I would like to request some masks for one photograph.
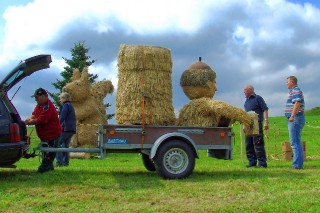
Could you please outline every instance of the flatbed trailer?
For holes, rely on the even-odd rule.
[[[100,153],[100,159],[105,158],[108,153],[141,153],[143,163],[146,169],[150,171],[156,171],[162,177],[166,179],[178,179],[187,177],[192,174],[195,166],[195,159],[199,157],[199,150],[207,150],[208,157],[228,160],[232,159],[233,142],[234,134],[231,127],[196,127],[174,126],[135,125],[100,125],[97,132],[98,139],[96,148],[49,148],[45,143],[41,142],[38,149],[43,152],[77,152]]]

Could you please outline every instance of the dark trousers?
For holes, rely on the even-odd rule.
[[[259,166],[265,166],[267,165],[266,160],[266,155],[264,143],[264,138],[263,131],[262,122],[259,122],[259,135],[257,136],[250,137],[246,137],[246,153],[248,161],[250,166],[255,165],[258,163]]]
[[[68,152],[57,152],[56,155],[56,160],[57,165],[63,166],[67,166],[69,165],[70,153]],[[71,140],[72,136],[76,133],[72,132],[62,132],[61,136],[60,143],[59,147],[64,148],[69,148],[69,147]]]
[[[55,158],[56,154],[56,152],[44,152],[43,155],[42,163],[41,165],[42,167],[46,167],[50,164],[54,165],[53,164],[53,162]],[[48,143],[48,147],[57,147],[58,141],[59,143],[60,135],[59,137],[53,140],[47,141],[46,142]]]

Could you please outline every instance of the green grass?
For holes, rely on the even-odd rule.
[[[105,160],[94,159],[86,160],[72,159],[69,167],[60,167],[51,172],[40,174],[35,172],[40,163],[39,158],[29,159],[23,159],[17,163],[17,169],[0,169],[0,212],[320,212],[320,206],[320,152],[319,131],[320,125],[318,116],[308,116],[306,125],[303,131],[303,139],[307,144],[306,148],[307,157],[304,170],[290,170],[291,161],[284,161],[282,157],[281,142],[288,141],[288,135],[285,118],[281,117],[270,118],[269,142],[265,142],[268,146],[268,168],[245,168],[247,161],[245,156],[241,154],[241,141],[239,125],[234,125],[235,139],[233,160],[219,160],[206,157],[205,151],[200,151],[200,157],[196,162],[194,173],[188,178],[181,180],[163,180],[155,173],[147,171],[143,166],[140,156],[136,154],[109,154]],[[35,145],[38,140],[33,132],[33,141]]]

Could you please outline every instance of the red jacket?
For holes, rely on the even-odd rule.
[[[33,116],[34,114],[36,121],[37,119],[36,130],[37,134],[41,141],[50,141],[55,139],[61,134],[62,130],[62,128],[60,124],[57,111],[55,107],[52,102],[48,99],[48,100],[44,105],[40,105],[38,104],[35,108],[32,114]]]

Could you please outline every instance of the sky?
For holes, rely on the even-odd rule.
[[[170,48],[173,62],[172,72],[173,104],[177,115],[182,107],[190,101],[185,95],[180,85],[181,74],[194,62],[198,61],[199,57],[217,73],[217,92],[213,98],[243,109],[244,99],[243,89],[246,84],[253,85],[256,93],[262,96],[268,105],[270,116],[282,116],[288,92],[285,82],[287,77],[293,75],[298,78],[298,84],[304,93],[307,110],[320,105],[316,88],[320,77],[320,1],[286,0],[146,0],[89,0],[55,0],[0,0],[0,80],[22,60],[40,54],[51,54],[53,61],[50,68],[36,73],[26,79],[17,86],[10,90],[9,97],[13,96],[19,86],[21,88],[12,100],[23,119],[30,115],[36,103],[30,96],[36,88],[42,87],[52,92],[58,92],[52,85],[57,79],[61,79],[60,73],[66,65],[62,57],[71,59],[70,49],[78,42],[85,41],[85,45],[90,49],[88,55],[97,60],[89,69],[90,74],[98,74],[98,81],[106,79],[111,81],[117,89],[117,55],[121,44],[157,46]],[[115,105],[116,91],[112,94],[107,95],[104,101],[111,104],[108,113],[115,113]],[[114,119],[108,123],[115,123]]]

